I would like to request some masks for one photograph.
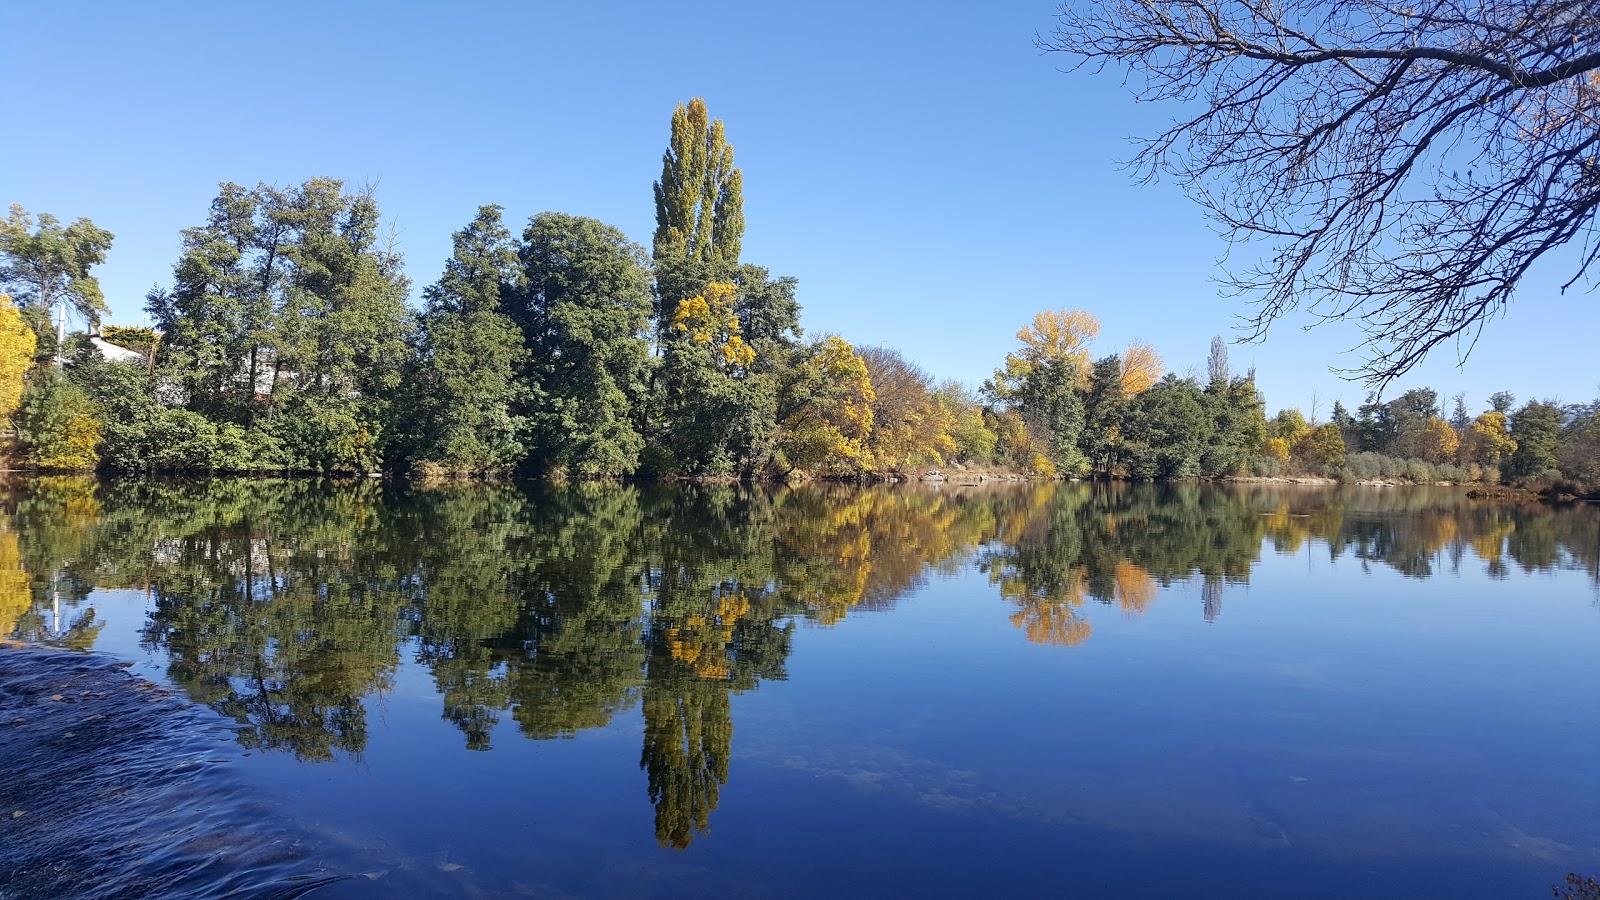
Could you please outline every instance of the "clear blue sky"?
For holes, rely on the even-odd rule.
[[[0,54],[11,77],[0,108],[8,135],[0,145],[0,202],[94,221],[118,235],[108,263],[99,272],[117,323],[141,322],[144,293],[168,282],[181,228],[201,222],[218,181],[288,183],[323,174],[376,185],[385,216],[396,224],[416,297],[438,274],[455,230],[483,203],[501,203],[516,224],[545,209],[598,217],[647,245],[653,225],[651,194],[673,104],[700,94],[726,123],[747,185],[745,259],[799,278],[807,330],[896,346],[935,374],[978,384],[1013,345],[1013,333],[1040,308],[1087,307],[1104,322],[1098,350],[1110,353],[1136,337],[1154,344],[1174,370],[1203,369],[1210,336],[1229,332],[1239,302],[1219,297],[1214,279],[1221,244],[1194,205],[1168,184],[1138,185],[1118,164],[1130,154],[1129,139],[1166,123],[1174,110],[1134,104],[1117,74],[1062,73],[1065,60],[1036,52],[1033,35],[1052,26],[1054,1],[841,3],[346,3],[322,1],[246,8],[223,4],[11,3],[0,9]],[[1558,272],[1539,273],[1462,369],[1442,353],[1401,384],[1467,392],[1475,410],[1494,389],[1575,402],[1600,392],[1600,306],[1588,292],[1557,294]],[[1343,398],[1352,407],[1365,391],[1328,371],[1352,364],[1353,328],[1302,329],[1302,319],[1281,322],[1264,343],[1232,347],[1235,368],[1255,365],[1270,408]]]

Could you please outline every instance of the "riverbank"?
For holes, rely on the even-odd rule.
[[[98,654],[10,643],[0,646],[0,797],[0,895],[14,897],[298,896],[339,878],[322,868],[304,842],[284,827],[229,773],[230,734],[220,721],[165,689],[126,672],[125,664]]]
[[[1225,484],[1330,487],[1345,485],[1375,488],[1416,487],[1452,487],[1465,489],[1471,499],[1515,502],[1574,503],[1600,503],[1600,494],[1565,482],[1540,489],[1467,481],[1433,480],[1416,481],[1398,478],[1342,479],[1316,475],[1234,476],[1155,479],[1137,479],[1120,476],[1046,476],[1003,468],[955,466],[947,470],[933,467],[917,472],[866,473],[846,476],[793,473],[787,478],[773,474],[756,477],[726,476],[636,476],[618,479],[598,479],[600,483],[719,486],[747,484],[781,485],[786,484],[919,484],[931,487],[997,485],[1012,483],[1098,481],[1132,483],[1147,481],[1176,484],[1208,482]],[[494,473],[376,473],[354,474],[332,473],[281,473],[181,475],[173,474],[140,476],[120,475],[104,476],[91,471],[61,472],[0,468],[0,479],[10,476],[50,479],[191,481],[268,480],[313,481],[340,484],[379,482],[424,488],[469,484],[569,484],[573,479]]]
[[[1443,481],[1413,481],[1401,479],[1362,479],[1347,481],[1317,476],[1235,476],[1219,480],[1223,482],[1323,486],[1350,485],[1379,488],[1429,486],[1464,488],[1471,499],[1513,502],[1577,503],[1600,503],[1600,492],[1586,492],[1572,485],[1555,485],[1537,490],[1525,487],[1477,482]]]

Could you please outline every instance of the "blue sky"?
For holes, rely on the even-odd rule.
[[[501,203],[515,224],[544,209],[598,217],[647,245],[653,225],[652,192],[673,104],[699,94],[725,122],[747,185],[745,259],[799,278],[806,329],[895,346],[938,376],[979,384],[1013,345],[1015,330],[1041,308],[1086,307],[1104,323],[1097,350],[1110,353],[1135,338],[1153,343],[1174,370],[1203,369],[1210,336],[1228,333],[1242,306],[1218,295],[1215,264],[1223,246],[1197,208],[1169,184],[1139,185],[1120,167],[1134,138],[1164,124],[1174,110],[1135,104],[1117,74],[1063,73],[1064,59],[1039,54],[1032,36],[1052,26],[1053,1],[839,3],[323,3],[241,8],[225,4],[13,3],[0,8],[0,47],[11,81],[0,107],[9,137],[0,144],[0,199],[69,218],[88,216],[118,236],[101,278],[117,322],[141,322],[144,293],[168,282],[181,228],[201,222],[218,181],[289,183],[322,174],[376,184],[385,216],[395,224],[417,297],[448,255],[449,237],[483,203]],[[1540,271],[1463,367],[1444,351],[1400,384],[1466,392],[1475,410],[1494,389],[1576,402],[1600,393],[1600,306],[1588,292],[1557,293],[1566,272]],[[1236,369],[1255,364],[1270,407],[1358,402],[1365,390],[1329,371],[1350,364],[1361,335],[1348,326],[1305,328],[1304,317],[1280,322],[1264,343],[1231,347]]]

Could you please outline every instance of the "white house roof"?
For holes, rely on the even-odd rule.
[[[91,343],[101,354],[105,358],[112,361],[125,361],[142,362],[146,359],[144,354],[109,342],[97,335],[90,335],[89,339]]]

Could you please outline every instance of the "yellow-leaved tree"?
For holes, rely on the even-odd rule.
[[[1063,388],[1086,387],[1092,366],[1089,345],[1099,333],[1100,324],[1094,315],[1084,310],[1064,310],[1038,312],[1031,323],[1020,329],[1015,336],[1022,346],[1005,357],[1004,364],[984,386],[985,392],[1003,403],[1022,403],[1026,394],[1036,394],[1048,383],[1047,393],[1058,393]],[[1047,372],[1052,376],[1041,381],[1035,376]],[[1041,451],[1051,450],[1048,446],[1042,446]]]
[[[1504,413],[1491,410],[1479,415],[1468,428],[1457,449],[1462,462],[1493,468],[1499,466],[1502,459],[1517,449],[1517,443],[1509,434],[1507,417]]]
[[[1164,364],[1152,345],[1137,341],[1130,344],[1121,357],[1122,373],[1121,383],[1124,396],[1134,396],[1140,394],[1155,384],[1164,373]]]
[[[1094,315],[1085,310],[1043,311],[1035,315],[1033,322],[1019,330],[1016,338],[1024,345],[1019,355],[1027,366],[1047,361],[1069,361],[1086,377],[1091,365],[1089,345],[1100,332],[1100,323]]]
[[[8,527],[0,529],[0,637],[5,637],[15,631],[20,620],[32,606],[31,579],[23,564],[17,532]]]
[[[32,364],[37,342],[36,335],[26,323],[9,296],[0,293],[0,418],[9,422],[20,406],[26,372]]]
[[[1289,408],[1280,411],[1276,417],[1268,424],[1268,432],[1269,437],[1282,439],[1286,447],[1291,448],[1304,438],[1310,430],[1310,426],[1301,412],[1297,409]]]
[[[1437,464],[1454,461],[1459,445],[1459,437],[1453,428],[1444,420],[1436,416],[1428,419],[1417,439],[1416,448],[1419,456],[1429,462]]]
[[[1346,459],[1346,447],[1341,430],[1332,422],[1320,425],[1305,432],[1296,442],[1292,449],[1293,455],[1313,470],[1322,470],[1343,465]]]
[[[725,372],[747,368],[755,361],[756,353],[742,338],[742,329],[735,307],[738,286],[728,281],[715,281],[708,284],[700,295],[679,301],[669,326],[675,331],[685,335],[696,344],[711,348]]]
[[[894,350],[886,347],[867,347],[860,351],[874,389],[873,426],[870,444],[872,469],[881,472],[901,472],[927,465],[943,465],[946,458],[958,449],[952,433],[956,423],[950,409],[935,398],[932,380],[926,372]]]
[[[866,467],[867,443],[873,428],[873,404],[876,398],[865,361],[846,340],[833,335],[818,343],[809,357],[799,366],[783,391],[779,445],[782,460],[794,469],[814,470],[837,474],[858,472]]]

